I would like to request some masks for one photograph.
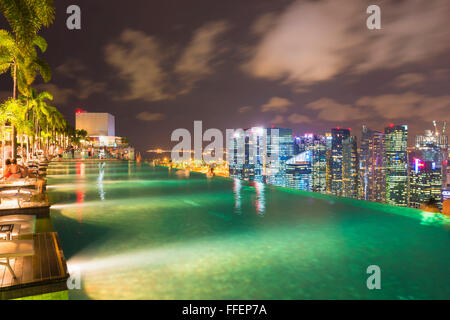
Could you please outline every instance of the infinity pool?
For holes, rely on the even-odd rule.
[[[70,299],[450,299],[450,222],[440,215],[424,213],[418,210],[397,208],[354,200],[344,199],[222,178],[207,179],[204,175],[193,173],[188,178],[175,170],[125,162],[66,162],[51,164],[48,174],[48,190],[52,205],[51,216],[54,227],[59,233],[69,268],[81,273],[82,283],[80,290],[70,290]],[[381,269],[381,290],[368,290],[366,283],[369,276],[366,272],[369,265],[378,265]]]

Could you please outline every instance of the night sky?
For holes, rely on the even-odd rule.
[[[189,0],[144,0],[122,1],[100,0],[56,0],[57,17],[54,24],[42,34],[50,44],[44,58],[53,68],[53,78],[49,84],[37,83],[38,87],[55,94],[54,104],[74,124],[75,109],[81,108],[90,112],[108,112],[116,116],[116,134],[127,137],[140,152],[157,147],[170,148],[170,133],[177,128],[186,128],[193,132],[193,120],[202,120],[205,128],[245,128],[257,125],[293,128],[295,134],[310,132],[323,133],[333,127],[350,127],[358,136],[363,124],[380,131],[389,123],[409,124],[411,136],[432,127],[431,120],[450,120],[450,0],[367,1],[359,0],[297,1],[275,0]],[[366,8],[371,4],[378,4],[382,11],[382,30],[368,30],[366,26]],[[66,8],[72,4],[80,5],[82,13],[82,30],[68,30],[66,26]],[[13,86],[9,75],[1,75],[0,80],[0,96],[5,97]],[[2,16],[1,27],[7,26]]]

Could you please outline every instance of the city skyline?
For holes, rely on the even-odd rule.
[[[245,130],[237,129],[228,135],[226,160],[228,164],[230,178],[259,182],[306,191],[312,191],[342,197],[384,203],[394,206],[420,208],[436,206],[436,210],[440,209],[449,189],[448,178],[448,138],[445,122],[441,124],[433,120],[433,130],[427,130],[421,135],[415,136],[415,147],[408,147],[408,126],[389,124],[382,132],[363,126],[360,142],[348,128],[333,128],[325,135],[310,133],[300,136],[294,136],[291,129],[254,127]],[[215,167],[217,163],[203,160],[205,165]],[[201,162],[196,156],[194,161]]]
[[[47,90],[55,96],[55,103],[70,122],[74,123],[76,108],[92,112],[111,112],[119,120],[116,129],[121,136],[127,136],[140,152],[157,147],[171,148],[170,133],[177,128],[189,128],[194,120],[202,120],[207,127],[220,129],[272,125],[291,128],[298,135],[307,132],[323,132],[332,127],[352,127],[359,139],[362,124],[380,132],[388,123],[407,124],[412,136],[421,134],[433,119],[450,121],[449,114],[450,100],[447,84],[450,80],[450,70],[448,66],[450,22],[450,3],[442,0],[431,3],[418,0],[405,2],[379,1],[383,17],[381,30],[368,30],[366,26],[366,4],[356,1],[348,6],[339,6],[330,1],[257,1],[212,3],[204,0],[189,3],[136,1],[131,5],[101,1],[77,1],[82,13],[81,30],[68,30],[66,24],[67,14],[64,9],[73,3],[66,0],[60,0],[54,26],[43,33],[50,43],[46,54],[53,70],[53,81],[49,84],[39,84],[39,88]],[[4,76],[0,81],[0,96],[7,96],[12,85]]]

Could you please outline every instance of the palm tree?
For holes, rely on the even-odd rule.
[[[24,49],[29,49],[38,33],[42,27],[48,27],[53,23],[55,16],[55,10],[53,0],[0,0],[0,12],[4,15],[14,34],[19,46]]]
[[[0,0],[0,10],[5,17],[11,28],[13,35],[5,30],[0,30],[0,75],[11,69],[13,81],[13,98],[15,101],[17,94],[17,87],[24,95],[35,79],[38,71],[46,83],[51,78],[50,66],[37,56],[35,46],[38,46],[42,52],[46,51],[47,45],[46,41],[41,37],[37,35],[42,26],[47,27],[53,22],[55,15],[53,0]],[[15,129],[13,125],[13,156],[15,156]]]
[[[34,134],[33,144],[37,148],[36,142],[36,138],[40,140],[40,128],[42,128],[45,121],[48,121],[45,119],[50,117],[50,114],[48,110],[50,107],[47,101],[53,100],[53,96],[49,93],[45,91],[39,93],[35,88],[29,88],[28,95],[24,95],[20,97],[26,106],[26,112],[25,116],[26,120],[30,120],[33,124]],[[32,121],[30,118],[30,113],[32,116]]]

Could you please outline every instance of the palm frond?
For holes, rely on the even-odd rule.
[[[36,70],[39,71],[40,74],[42,78],[45,82],[47,82],[51,80],[52,74],[51,68],[46,61],[38,57],[35,61]]]
[[[40,36],[36,36],[35,40],[34,41],[34,45],[36,45],[41,51],[43,53],[47,50],[47,46],[48,46],[47,42],[44,38]]]

